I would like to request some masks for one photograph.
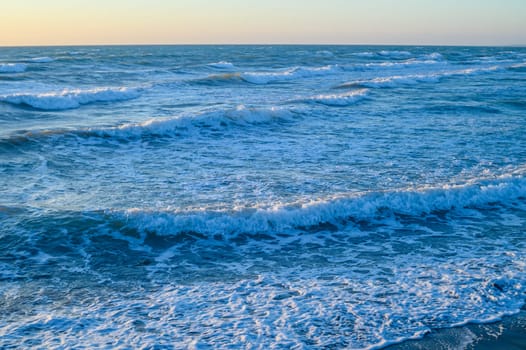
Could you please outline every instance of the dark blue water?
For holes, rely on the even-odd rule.
[[[0,347],[85,348],[376,348],[470,322],[488,322],[519,311],[526,298],[526,48],[305,46],[125,46],[121,47],[0,48]]]

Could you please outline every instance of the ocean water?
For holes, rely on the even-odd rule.
[[[0,48],[0,348],[84,348],[307,349],[324,348],[375,349],[463,324],[491,322],[519,312],[526,299],[526,48],[311,46],[126,46]],[[470,337],[461,346],[473,345],[477,337]]]

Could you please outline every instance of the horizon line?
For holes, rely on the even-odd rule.
[[[92,43],[90,44],[28,44],[0,45],[0,48],[10,48],[55,47],[103,47],[118,46],[122,47],[133,46],[370,46],[392,46],[415,47],[526,47],[526,44],[470,44],[435,44],[383,43],[365,44],[367,43],[97,43]]]

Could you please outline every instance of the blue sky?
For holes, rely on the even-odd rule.
[[[21,0],[4,2],[0,16],[0,45],[120,44],[265,43],[377,44],[456,45],[526,45],[526,0],[326,0],[322,1],[302,0],[115,0]]]

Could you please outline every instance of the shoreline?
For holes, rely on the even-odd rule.
[[[408,340],[401,343],[391,345],[384,348],[390,350],[429,350],[452,349],[487,350],[499,349],[508,350],[521,350],[526,349],[526,307],[523,306],[518,314],[508,316],[504,316],[500,321],[484,324],[479,324],[473,323],[458,327],[438,329],[426,334],[423,338],[414,340]]]

